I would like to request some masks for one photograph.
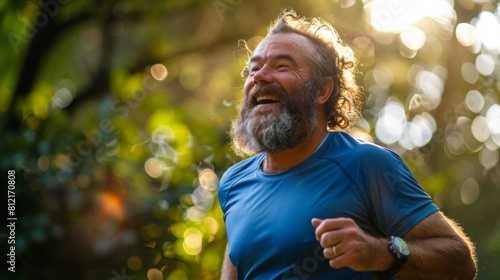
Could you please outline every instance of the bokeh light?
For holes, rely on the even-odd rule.
[[[478,91],[476,90],[470,90],[466,95],[465,100],[465,104],[470,111],[476,113],[478,113],[483,109],[485,102],[483,95]]]
[[[477,30],[478,38],[482,43],[484,47],[497,53],[500,52],[500,36],[497,35],[500,34],[500,25],[499,20],[496,15],[488,11],[482,11],[479,15],[477,21],[475,25]],[[498,6],[497,9],[498,12]]]
[[[203,221],[203,222],[208,233],[213,235],[217,233],[219,229],[219,225],[216,219],[212,217],[206,217]]]
[[[213,205],[214,201],[214,195],[208,190],[202,187],[198,187],[193,193],[192,198],[194,205],[199,209],[205,211],[209,210]]]
[[[168,75],[168,71],[166,67],[162,64],[156,64],[152,66],[150,72],[151,70],[151,76],[152,74],[153,78],[159,81],[163,81],[167,76]]]
[[[103,192],[98,195],[97,200],[99,207],[99,214],[105,217],[114,218],[121,221],[125,215],[125,211],[122,198],[115,194]]]
[[[463,134],[458,131],[453,131],[446,134],[446,146],[448,150],[451,154],[450,157],[452,157],[455,155],[460,155],[464,153],[466,149],[464,140],[463,135]]]
[[[462,76],[465,81],[470,84],[473,84],[477,82],[479,78],[479,74],[476,69],[475,64],[474,64],[470,62],[466,62],[462,64],[461,69]]]
[[[475,179],[473,178],[469,178],[462,184],[460,193],[463,204],[468,205],[473,204],[478,198],[480,194],[480,190],[479,185]]]
[[[55,88],[55,92],[53,97],[52,98],[52,108],[58,108],[60,109],[68,107],[73,101],[77,93],[76,90],[76,86],[74,82],[72,80],[68,79],[61,79]]]
[[[90,182],[90,180],[88,176],[83,174],[79,174],[76,179],[77,186],[83,189],[85,189],[89,186]]]
[[[198,177],[200,186],[204,187],[205,188],[210,191],[214,191],[217,189],[219,180],[217,175],[216,174],[212,169],[208,168],[202,168],[204,169],[200,169]]]
[[[456,32],[456,37],[459,43],[466,47],[467,47],[471,46],[475,44],[477,40],[477,34],[476,29],[472,24],[466,23],[460,23],[457,25]]]
[[[424,113],[415,116],[412,120],[409,132],[408,138],[412,143],[416,147],[422,147],[430,142],[434,133],[437,129],[437,125],[432,115],[428,113]]]
[[[45,156],[40,156],[37,162],[37,165],[40,170],[45,171],[50,167],[50,163],[49,159]]]
[[[338,3],[339,3],[341,8],[347,8],[351,7],[356,4],[356,0],[334,0]]]
[[[141,270],[143,266],[143,261],[137,256],[132,256],[128,258],[127,262],[127,266],[132,270]]]
[[[192,227],[187,229],[186,230],[183,235],[184,239],[183,246],[184,250],[190,255],[196,255],[200,253],[202,249],[203,234],[202,233],[199,229]]]
[[[479,161],[481,164],[485,169],[489,169],[493,168],[498,164],[499,158],[499,154],[497,150],[491,150],[487,148],[484,148],[480,151],[479,156]]]
[[[488,124],[489,130],[490,128],[491,133],[496,134],[500,134],[500,105],[498,104],[493,104],[487,111],[486,115],[486,119]]]
[[[453,4],[446,0],[431,0],[409,1],[378,0],[370,2],[363,7],[368,10],[370,17],[370,23],[376,30],[384,32],[391,32],[398,33],[408,29],[415,23],[425,17],[433,18],[438,23],[447,28],[453,21],[457,17],[453,9]]]
[[[186,209],[186,215],[189,220],[197,222],[202,220],[206,215],[206,211],[202,209],[197,206],[193,206]]]
[[[422,93],[422,104],[426,110],[433,110],[439,106],[444,88],[444,82],[439,75],[433,72],[427,71],[420,71],[416,77],[415,85],[418,90]]]
[[[160,270],[155,268],[152,268],[147,271],[147,279],[150,280],[163,280],[163,274]]]
[[[153,178],[159,178],[163,173],[164,167],[162,162],[155,158],[148,158],[144,164],[144,168],[147,174]]]
[[[419,50],[424,44],[426,39],[426,36],[424,32],[418,28],[414,27],[411,27],[406,30],[403,31],[400,35],[401,40],[404,45],[409,49],[415,51]]]
[[[471,130],[474,137],[480,142],[484,142],[489,138],[490,134],[490,132],[486,118],[482,116],[479,116],[475,117],[471,125]]]
[[[492,74],[494,70],[495,66],[495,59],[494,59],[489,55],[483,54],[481,54],[476,57],[476,61],[475,63],[477,71],[481,74],[485,76],[488,76]]]
[[[66,88],[59,88],[61,89],[57,90],[53,99],[53,102],[56,107],[60,108],[64,108],[70,105],[73,99],[73,96],[70,90]]]
[[[399,101],[395,99],[391,99],[381,112],[376,124],[375,129],[375,134],[379,140],[386,144],[392,144],[398,141],[403,134],[406,123],[406,117],[404,108]]]

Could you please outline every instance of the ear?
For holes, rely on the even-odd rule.
[[[330,77],[329,77],[324,80],[324,82],[320,85],[319,89],[320,91],[318,95],[317,101],[318,105],[322,105],[325,104],[330,97],[334,88],[334,82],[332,78]]]

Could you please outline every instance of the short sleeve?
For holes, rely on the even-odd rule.
[[[369,197],[372,219],[378,230],[387,236],[393,235],[398,236],[403,236],[421,221],[431,214],[439,210],[433,203],[431,198],[418,183],[411,172],[400,157],[393,152],[383,148],[371,145],[363,145],[363,160],[361,166],[362,171],[360,172],[363,187]]]

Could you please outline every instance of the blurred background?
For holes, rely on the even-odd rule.
[[[243,81],[239,74],[247,57],[238,40],[243,39],[254,47],[266,33],[266,28],[286,5],[307,17],[322,17],[334,25],[346,44],[354,49],[359,61],[357,78],[364,92],[363,119],[351,132],[355,136],[389,147],[402,156],[422,185],[446,215],[458,221],[476,244],[479,261],[479,279],[497,279],[500,275],[500,170],[499,163],[500,131],[500,9],[498,1],[488,0],[355,0],[285,1],[243,0],[87,1],[81,0],[17,1],[0,0],[0,164],[2,183],[7,188],[8,174],[15,172],[15,205],[9,202],[5,187],[2,196],[3,217],[15,218],[15,274],[3,268],[0,274],[2,279],[180,279],[219,279],[225,244],[225,230],[217,197],[218,180],[226,169],[239,160],[230,149],[227,131],[240,98]],[[2,225],[0,236],[2,262],[5,266],[13,230]]]

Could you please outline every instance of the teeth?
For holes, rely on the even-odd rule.
[[[259,102],[266,100],[277,101],[279,101],[279,98],[275,96],[271,95],[261,95],[256,98],[256,101]]]

